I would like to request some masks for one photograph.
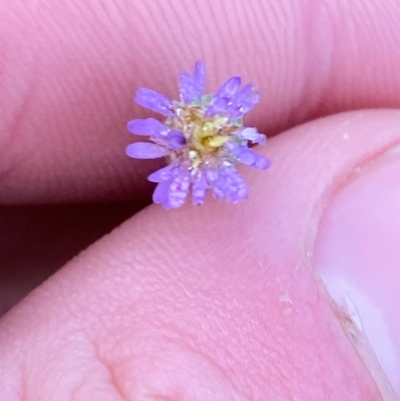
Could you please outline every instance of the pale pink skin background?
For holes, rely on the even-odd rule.
[[[250,199],[236,206],[208,199],[203,208],[188,206],[168,213],[156,205],[145,208],[79,255],[11,309],[0,321],[0,401],[73,400],[200,400],[306,400],[375,401],[396,399],[368,355],[360,353],[360,339],[349,335],[347,315],[335,309],[319,277],[342,277],[367,298],[382,320],[373,320],[350,291],[365,330],[379,328],[388,335],[374,347],[378,360],[389,348],[392,360],[381,359],[392,385],[397,391],[397,365],[400,361],[398,308],[399,300],[399,212],[400,162],[396,148],[400,142],[400,111],[394,110],[400,106],[400,2],[396,0],[330,0],[278,1],[268,0],[174,1],[18,1],[0,0],[0,169],[1,235],[5,254],[0,292],[4,311],[50,272],[70,251],[58,250],[50,264],[44,256],[39,267],[26,260],[18,265],[30,239],[44,255],[65,234],[62,228],[75,219],[78,248],[84,246],[148,202],[152,188],[144,178],[162,162],[130,160],[124,154],[124,148],[133,138],[124,130],[128,119],[151,115],[131,103],[137,86],[149,86],[172,97],[176,96],[177,75],[182,69],[190,70],[198,57],[207,65],[209,90],[234,73],[257,85],[263,98],[246,123],[273,137],[265,148],[257,149],[274,161],[268,172],[239,169],[250,185]],[[44,210],[13,205],[126,200],[133,208],[111,204],[85,220],[86,206],[55,209],[60,233],[47,228]],[[29,235],[10,218],[14,213],[33,230]]]

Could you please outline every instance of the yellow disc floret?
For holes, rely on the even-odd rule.
[[[219,116],[205,117],[203,107],[193,106],[188,106],[180,105],[173,117],[168,119],[165,124],[174,130],[181,131],[184,135],[187,142],[187,147],[182,151],[180,156],[187,158],[190,162],[191,169],[197,169],[203,162],[210,162],[214,156],[218,156],[225,143],[228,141],[231,136],[239,127],[228,124],[228,118]]]

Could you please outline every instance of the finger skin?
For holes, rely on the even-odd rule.
[[[145,209],[76,258],[6,315],[0,325],[0,386],[4,392],[4,401],[15,401],[21,393],[28,399],[60,400],[113,399],[139,399],[216,400],[259,400],[294,399],[348,401],[382,401],[377,384],[357,353],[355,345],[345,331],[338,316],[330,309],[330,302],[312,271],[312,249],[321,213],[334,191],[346,182],[354,169],[375,158],[400,142],[400,113],[396,111],[367,111],[344,114],[315,121],[273,138],[263,152],[275,162],[268,172],[242,171],[250,183],[251,197],[245,202],[235,205],[209,200],[200,209],[189,205],[181,210],[168,212],[156,206]],[[344,140],[344,128],[352,141]]]
[[[248,125],[255,125],[269,136],[305,120],[339,111],[367,107],[398,107],[400,103],[400,78],[397,71],[400,60],[399,1],[387,0],[384,7],[377,1],[358,0],[248,1],[161,1],[139,2],[127,0],[107,1],[69,1],[13,2],[1,0],[0,9],[0,203],[61,202],[132,197],[139,200],[149,200],[151,188],[144,178],[159,162],[130,160],[124,154],[125,146],[135,139],[126,132],[125,125],[130,118],[150,115],[132,103],[133,94],[139,86],[147,86],[173,97],[177,96],[177,76],[181,70],[191,70],[196,59],[204,59],[208,70],[209,91],[231,75],[240,74],[247,81],[252,81],[262,93],[262,104],[248,119]]]

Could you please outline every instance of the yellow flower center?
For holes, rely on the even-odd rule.
[[[166,121],[166,125],[172,129],[181,131],[184,135],[187,142],[187,146],[182,152],[190,160],[192,169],[196,169],[204,162],[211,159],[213,156],[217,156],[223,146],[229,138],[238,128],[228,124],[228,118],[215,116],[216,117],[204,117],[204,111],[201,107],[191,106],[184,106],[179,108],[174,116]]]

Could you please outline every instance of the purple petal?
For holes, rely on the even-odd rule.
[[[186,140],[182,132],[175,130],[171,130],[173,131],[170,131],[166,140],[167,140],[168,147],[172,149],[177,150],[184,148],[186,145]]]
[[[217,199],[222,200],[227,194],[227,177],[223,169],[218,169],[217,176],[215,180],[211,182],[210,183],[212,187],[214,197]]]
[[[188,171],[182,167],[179,166],[175,167],[169,165],[157,171],[149,176],[149,180],[159,182],[153,194],[153,199],[154,203],[162,203],[166,209],[175,208],[179,208],[185,203],[190,186],[190,175]]]
[[[145,135],[158,138],[164,136],[169,132],[169,128],[159,121],[153,118],[148,118],[146,119],[135,119],[128,122],[127,128],[130,133],[137,135]]]
[[[229,107],[230,103],[230,99],[225,97],[221,98],[217,98],[208,108],[205,113],[204,112],[205,117],[210,117],[218,113],[224,113]]]
[[[221,167],[219,170],[218,179],[211,183],[214,197],[218,199],[226,198],[232,202],[235,203],[248,197],[248,189],[247,185],[242,178],[238,172],[232,167]]]
[[[166,203],[168,199],[169,187],[169,183],[167,182],[160,182],[156,187],[153,193],[153,194],[152,198],[154,203],[159,204],[161,203],[164,204]]]
[[[253,104],[254,105],[260,101],[261,96],[260,92],[256,91],[254,91],[248,98],[249,103]]]
[[[173,107],[173,102],[163,95],[157,92],[150,89],[144,88],[139,88],[137,92],[135,100],[138,104],[143,106],[149,109],[159,113],[165,116],[172,116],[173,114],[171,110]]]
[[[253,141],[254,143],[262,145],[266,145],[265,144],[267,140],[266,136],[264,134],[260,134],[259,132],[257,139]]]
[[[240,86],[241,82],[241,78],[237,76],[234,76],[229,79],[223,83],[217,92],[215,96],[216,98],[223,97],[233,97],[237,92]]]
[[[234,98],[230,107],[230,111],[229,116],[232,118],[238,118],[242,116],[253,108],[255,104],[259,101],[260,97],[260,93],[254,90],[253,85],[249,83],[236,94]]]
[[[184,72],[180,76],[180,80],[179,84],[181,97],[186,104],[190,104],[195,101],[199,99],[202,94],[204,90],[205,84],[205,69],[204,65],[201,61],[197,61],[195,65],[195,70],[193,76],[190,75]]]
[[[148,159],[159,158],[167,155],[167,150],[153,143],[138,142],[128,145],[126,149],[126,153],[129,157],[141,159]]]
[[[227,179],[229,191],[228,190],[227,197],[234,203],[238,202],[248,197],[248,189],[247,185],[244,181],[240,175],[236,170],[232,169]]]
[[[255,161],[252,166],[253,167],[261,169],[265,169],[270,167],[271,165],[271,161],[263,156],[256,153],[257,157]]]
[[[227,141],[225,145],[226,149],[229,150],[229,154],[230,153],[238,159],[239,159],[243,156],[242,155],[250,151],[250,149],[247,145],[246,143],[238,144],[237,142],[233,141]],[[243,155],[245,157],[247,156]]]
[[[199,96],[203,94],[205,87],[205,67],[204,63],[200,60],[197,60],[195,64],[194,76],[193,76],[195,84],[196,89]]]
[[[254,90],[254,88],[253,84],[249,83],[248,82],[237,94],[237,99],[240,100],[246,99]]]
[[[217,113],[224,113],[231,108],[234,97],[236,93],[240,86],[241,81],[241,77],[234,76],[229,79],[224,83],[221,86],[214,96],[214,98],[207,110],[206,109],[205,116],[207,117],[211,116]]]
[[[244,129],[240,131],[240,136],[245,139],[249,141],[256,141],[258,138],[259,134],[255,128],[244,128]]]
[[[192,188],[192,192],[193,204],[195,205],[199,205],[203,204],[206,193],[208,186],[208,185],[205,172],[201,171],[199,171],[197,177],[194,179]]]
[[[223,180],[221,179],[217,180],[219,181],[214,182],[212,186],[213,194],[214,198],[221,200],[223,199],[225,195],[225,191],[224,188],[225,184]]]
[[[193,77],[188,74],[184,72],[180,74],[179,83],[179,89],[181,97],[185,104],[189,104],[193,102],[196,96]]]
[[[179,208],[185,203],[190,186],[190,177],[188,172],[181,169],[176,169],[175,176],[172,180],[169,189],[168,206],[172,208]]]
[[[237,159],[242,163],[251,166],[255,163],[256,159],[256,154],[252,151],[253,150],[247,149],[245,150],[244,150],[237,155]]]
[[[226,97],[221,97],[223,98],[217,98],[212,104],[211,108],[212,108],[214,112],[221,112],[225,111],[228,107],[229,105],[230,99]]]
[[[209,182],[212,182],[217,180],[219,173],[218,169],[214,168],[208,168],[206,171],[206,177]]]
[[[233,153],[241,163],[245,164],[249,166],[261,169],[265,169],[269,167],[270,165],[270,160],[248,148],[245,145],[244,147],[240,147],[235,151]]]
[[[237,103],[242,103],[248,101],[251,97],[254,92],[254,88],[253,84],[249,83],[243,87],[237,94],[235,99]]]
[[[233,107],[234,108],[239,112],[241,116],[253,109],[255,105],[259,100],[260,99],[259,92],[254,92],[253,94],[246,99],[242,100],[243,101],[238,102],[237,106]]]
[[[162,168],[154,172],[147,177],[147,179],[151,182],[160,183],[158,182],[166,181],[170,180],[172,176],[171,171],[172,167],[173,166],[169,165],[167,166]]]

